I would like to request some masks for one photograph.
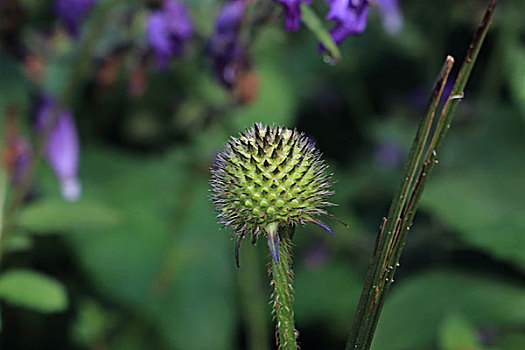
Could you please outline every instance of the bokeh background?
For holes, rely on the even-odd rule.
[[[268,250],[263,240],[253,247],[247,240],[241,250],[241,269],[236,269],[231,231],[218,226],[209,196],[209,171],[216,153],[229,138],[257,121],[299,128],[316,141],[336,179],[333,214],[350,224],[348,229],[333,221],[334,238],[313,224],[298,228],[295,237],[295,311],[301,349],[342,349],[347,337],[381,219],[385,216],[436,74],[448,53],[461,62],[487,2],[482,0],[402,1],[403,28],[394,34],[384,30],[378,11],[372,7],[366,31],[341,43],[342,60],[333,67],[318,49],[318,39],[303,26],[296,32],[285,32],[278,4],[269,1],[267,5],[278,9],[275,16],[248,31],[250,64],[241,85],[229,90],[216,81],[205,46],[214,29],[214,17],[223,2],[216,0],[186,0],[196,30],[182,57],[174,59],[161,71],[149,54],[144,33],[145,21],[155,2],[129,1],[100,1],[85,20],[79,39],[72,38],[58,21],[50,0],[2,0],[1,5],[0,104],[3,123],[10,114],[25,137],[36,143],[32,114],[35,99],[42,91],[56,95],[67,94],[78,128],[81,146],[79,175],[83,193],[77,202],[67,202],[60,194],[58,181],[46,162],[38,162],[29,194],[19,209],[5,245],[0,274],[1,321],[0,348],[9,349],[275,349],[274,332],[269,305]],[[517,350],[525,348],[525,32],[524,0],[502,0],[437,165],[427,186],[381,318],[373,349],[484,349]],[[20,283],[5,281],[12,272],[37,271],[46,281],[22,278]],[[322,19],[327,11],[326,2],[314,0],[313,7]],[[7,201],[15,195],[16,187],[8,186]],[[87,40],[89,50],[78,55]]]

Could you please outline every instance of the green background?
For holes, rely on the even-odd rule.
[[[343,349],[349,331],[381,218],[385,216],[435,76],[448,53],[461,62],[487,1],[401,1],[404,18],[403,31],[392,35],[383,30],[377,8],[371,7],[367,31],[340,44],[342,59],[335,67],[324,63],[315,36],[303,26],[299,32],[284,32],[282,16],[256,29],[249,42],[258,88],[255,100],[233,107],[228,93],[214,81],[210,61],[205,55],[206,39],[213,31],[213,17],[221,3],[214,0],[187,1],[198,34],[188,45],[184,59],[175,59],[166,71],[159,72],[151,62],[145,67],[146,92],[139,97],[128,94],[129,78],[137,62],[136,51],[129,48],[117,55],[115,49],[127,44],[139,49],[145,46],[143,31],[147,10],[141,2],[119,3],[104,14],[103,5],[96,8],[85,24],[83,37],[92,34],[105,14],[101,36],[87,56],[75,60],[78,44],[61,32],[48,1],[23,0],[22,42],[45,57],[46,68],[39,87],[26,76],[21,60],[3,46],[0,56],[0,115],[11,105],[16,105],[23,133],[34,140],[31,130],[31,106],[38,89],[54,93],[62,91],[79,61],[96,58],[98,63],[80,75],[70,99],[81,137],[80,178],[84,189],[80,201],[71,204],[60,198],[58,182],[45,162],[38,165],[31,197],[17,213],[15,229],[10,233],[0,272],[1,323],[0,346],[7,349],[274,349],[274,333],[269,305],[268,250],[263,239],[254,247],[246,241],[241,250],[241,269],[236,268],[231,230],[219,228],[209,196],[209,171],[216,153],[229,138],[257,121],[298,128],[316,141],[335,179],[332,213],[349,224],[350,229],[331,221],[336,238],[312,224],[297,228],[295,238],[295,311],[301,349]],[[502,0],[433,175],[429,181],[374,339],[373,349],[514,350],[525,349],[525,103],[525,1]],[[104,62],[116,64],[115,80],[103,87],[97,77]],[[326,2],[313,0],[315,11],[323,18],[327,10]],[[381,159],[380,150],[385,148],[397,155],[390,163]],[[43,48],[38,35],[54,35]]]

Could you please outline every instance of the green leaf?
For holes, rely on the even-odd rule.
[[[523,350],[525,347],[525,335],[523,331],[516,331],[503,335],[495,341],[496,345],[493,349],[504,350]]]
[[[200,161],[200,156],[207,161],[213,158],[211,154],[196,154],[195,149],[179,149],[166,155],[147,157],[132,156],[106,149],[88,149],[83,150],[83,167],[86,171],[83,183],[84,193],[88,193],[94,201],[103,203],[113,211],[118,212],[121,219],[116,225],[102,229],[92,230],[89,234],[65,235],[74,248],[80,262],[101,293],[107,298],[117,302],[138,318],[146,317],[159,331],[159,335],[168,348],[181,349],[230,349],[233,341],[235,321],[234,317],[233,284],[234,259],[229,232],[219,230],[208,192],[208,166]],[[132,343],[141,341],[141,332],[134,328],[123,330]],[[167,264],[171,266],[161,280],[167,279],[166,285],[158,288],[159,272]],[[205,145],[201,151],[205,153],[211,151],[211,145]],[[209,141],[215,137],[205,133]],[[195,171],[193,163],[199,165]],[[214,140],[218,144],[224,141]]]
[[[101,306],[95,302],[90,300],[85,300],[80,305],[74,322],[72,328],[72,338],[78,345],[87,346],[90,344],[94,344],[97,340],[102,338],[108,329],[115,324],[115,316],[107,311]]]
[[[432,183],[427,189],[423,203],[425,208],[430,209],[441,220],[459,233],[465,241],[490,253],[499,258],[513,261],[525,269],[525,254],[523,254],[525,247],[525,215],[515,208],[521,207],[518,202],[501,193],[501,189],[489,186],[499,182],[506,184],[509,190],[514,187],[518,190],[521,186],[516,178],[511,178],[502,173],[498,180],[492,178],[485,173],[475,171],[473,172],[464,172],[461,177],[452,173],[433,179]]]
[[[374,338],[373,349],[427,349],[438,338],[440,326],[451,313],[458,313],[464,316],[467,321],[476,327],[480,326],[503,327],[525,327],[525,295],[523,287],[491,277],[464,272],[455,272],[444,270],[426,272],[406,280],[395,280],[399,283],[388,297]]]
[[[506,49],[505,56],[504,54],[507,77],[510,86],[510,90],[515,102],[521,110],[521,115],[524,121],[525,119],[525,50],[517,32],[514,35],[508,34],[508,43]]]
[[[193,194],[193,199],[189,202],[192,207],[184,227],[177,232],[179,249],[178,260],[172,273],[175,277],[165,291],[157,296],[154,311],[154,316],[160,331],[171,346],[176,349],[233,349],[232,335],[235,331],[234,273],[236,273],[233,242],[230,238],[232,234],[225,230],[220,231],[211,202],[208,196],[208,182],[204,179],[200,179]]]
[[[11,304],[24,307],[45,313],[58,312],[65,310],[68,305],[68,300],[65,288],[59,281],[34,271],[21,269],[14,269],[4,272],[0,277],[0,298]]]
[[[444,321],[440,329],[439,339],[440,349],[443,350],[481,350],[481,345],[476,337],[476,330],[464,316],[456,313],[451,313]]]
[[[33,242],[31,237],[26,235],[21,234],[18,232],[11,232],[13,233],[6,237],[5,250],[10,253],[17,252],[27,251],[33,247]]]
[[[523,150],[525,146],[523,135],[523,123],[515,112],[499,106],[484,106],[480,118],[485,118],[483,126],[470,133],[460,132],[452,135],[435,174],[429,182],[421,202],[424,209],[428,210],[450,229],[454,230],[464,242],[487,253],[500,260],[506,260],[525,270],[525,216],[522,211],[525,193],[525,182],[522,175],[525,171],[525,162],[523,162]]]
[[[102,203],[112,212],[118,213],[119,219],[115,225],[91,230],[88,234],[67,235],[85,269],[90,273],[99,290],[123,304],[135,307],[141,304],[148,293],[149,285],[160,263],[172,222],[179,219],[179,215],[170,211],[177,199],[175,192],[176,184],[182,181],[181,175],[177,168],[181,161],[181,156],[157,157],[148,158],[128,155],[106,149],[93,149],[85,148],[83,152],[83,166],[86,172],[83,182],[83,192],[89,195],[93,202]],[[71,219],[72,230],[80,230],[85,218],[77,217],[80,221],[78,225]]]
[[[23,228],[36,233],[50,233],[73,231],[87,231],[107,229],[118,224],[121,219],[117,211],[100,202],[87,199],[82,199],[77,202],[68,202],[60,198],[45,198],[25,206],[21,209],[17,217],[17,223]]]
[[[341,58],[341,54],[337,45],[333,40],[330,34],[323,25],[322,22],[314,11],[310,7],[310,6],[304,3],[301,3],[301,10],[302,14],[301,18],[303,22],[312,33],[317,37],[321,44],[325,47],[328,52],[333,63],[338,63]]]

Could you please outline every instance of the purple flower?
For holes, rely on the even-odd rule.
[[[280,3],[284,6],[286,22],[285,26],[286,30],[298,30],[300,25],[301,15],[301,9],[300,7],[302,2],[309,4],[311,3],[311,0],[275,0]]]
[[[59,18],[63,23],[70,34],[74,37],[78,37],[80,25],[85,18],[88,13],[97,0],[55,0],[54,5],[54,9],[56,13]]]
[[[65,199],[72,201],[76,200],[80,196],[81,190],[81,186],[78,177],[79,149],[79,144],[78,137],[73,116],[71,112],[67,110],[57,110],[56,102],[54,98],[47,96],[40,99],[37,109],[36,115],[37,129],[41,132],[47,132],[50,127],[45,146],[45,155],[48,162],[54,171],[60,181],[62,194]],[[54,113],[58,113],[56,118],[52,118]],[[54,126],[48,124],[54,122]]]
[[[376,0],[372,1],[366,0],[326,0],[329,4],[330,8],[326,18],[337,22],[330,32],[333,39],[338,45],[348,36],[362,33],[366,28],[369,3],[371,2],[379,6],[380,11],[385,29],[390,33],[394,33],[400,30],[402,25],[402,15],[398,4],[398,0]]]
[[[326,19],[335,21],[336,25],[330,31],[333,40],[338,44],[351,34],[359,34],[363,32],[366,27],[369,4],[368,0],[328,0],[330,7]]]
[[[235,84],[239,71],[243,69],[247,62],[246,56],[243,48],[238,39],[241,20],[245,9],[245,2],[242,0],[233,0],[226,3],[219,12],[216,18],[215,27],[215,31],[208,44],[208,54],[212,57],[214,70],[219,81],[229,88]]]
[[[166,0],[160,9],[152,11],[148,19],[146,29],[146,36],[148,41],[154,52],[158,67],[163,68],[167,67],[171,58],[175,56],[182,56],[186,41],[190,39],[193,34],[193,26],[186,7],[183,3],[175,0]]]

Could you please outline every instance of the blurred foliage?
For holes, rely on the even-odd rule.
[[[525,317],[524,306],[525,298],[522,289],[517,286],[490,276],[478,276],[469,271],[428,270],[423,274],[412,277],[403,281],[392,295],[387,305],[374,341],[374,349],[386,349],[423,348],[432,343],[441,327],[466,327],[462,325],[450,325],[440,326],[446,322],[457,322],[449,319],[456,313],[463,315],[465,322],[471,322],[482,330],[484,325],[499,326],[503,329],[524,323]],[[451,339],[445,339],[453,335],[442,334],[442,346],[447,346]]]
[[[68,303],[65,290],[61,283],[53,279],[33,271],[18,269],[4,271],[0,279],[0,298],[14,305],[26,307],[35,310],[43,312],[55,312],[62,311],[66,308]]]
[[[440,338],[440,348],[444,350],[467,349],[473,349],[471,350],[481,349],[480,341],[476,338],[475,329],[464,317],[456,314],[451,314],[443,323],[441,327]]]
[[[343,349],[381,218],[385,215],[435,75],[446,53],[461,61],[486,2],[481,0],[427,2],[403,0],[404,29],[395,36],[384,32],[377,12],[372,11],[366,32],[339,45],[342,59],[336,66],[327,65],[317,47],[317,38],[304,27],[298,32],[284,32],[282,15],[257,28],[250,47],[253,58],[252,79],[242,88],[255,96],[240,103],[214,80],[209,59],[205,55],[206,40],[213,30],[212,17],[222,2],[214,0],[187,1],[197,33],[183,58],[174,60],[168,70],[159,72],[148,57],[143,31],[148,8],[138,1],[117,2],[103,13],[100,7],[88,18],[80,41],[71,40],[56,21],[49,1],[23,0],[20,39],[24,46],[38,53],[45,68],[37,84],[15,47],[3,45],[0,54],[0,114],[14,106],[22,134],[36,142],[32,127],[32,102],[40,90],[64,94],[65,87],[72,86],[68,103],[74,112],[82,141],[80,173],[83,190],[81,200],[71,204],[60,197],[58,183],[47,164],[39,162],[30,194],[18,213],[5,248],[0,275],[1,321],[0,347],[8,349],[230,349],[254,347],[249,338],[259,327],[272,345],[274,338],[268,304],[270,288],[266,279],[267,250],[263,243],[243,247],[240,273],[235,266],[231,233],[218,227],[208,193],[209,169],[217,152],[228,138],[257,121],[295,127],[307,133],[319,146],[336,179],[333,214],[350,223],[350,230],[332,222],[336,238],[311,225],[299,228],[295,236],[296,315],[301,349]],[[496,17],[437,166],[428,185],[374,340],[374,349],[482,349],[519,350],[525,348],[525,162],[525,25],[521,18],[525,5],[522,0],[501,1]],[[130,83],[142,77],[143,94],[130,94]],[[323,1],[313,1],[313,8],[322,19],[328,10]],[[85,42],[98,27],[102,36],[92,44]],[[265,311],[266,323],[245,313]],[[84,44],[90,49],[85,56],[76,56]],[[111,17],[100,26],[97,16]],[[259,252],[248,259],[247,249]],[[74,69],[81,63],[88,69]]]

